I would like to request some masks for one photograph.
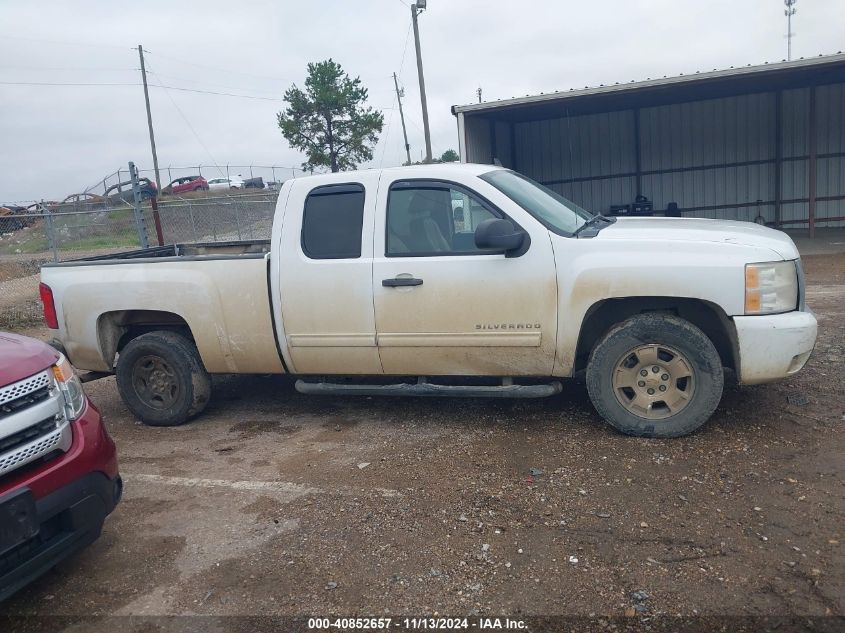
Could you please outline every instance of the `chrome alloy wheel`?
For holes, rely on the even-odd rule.
[[[619,403],[630,412],[639,417],[651,420],[659,420],[674,416],[688,406],[695,392],[695,376],[692,365],[684,355],[673,348],[655,343],[638,346],[625,353],[617,362],[613,371],[612,384],[614,393]]]

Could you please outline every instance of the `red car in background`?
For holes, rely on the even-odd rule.
[[[203,177],[199,175],[191,176],[178,178],[174,180],[161,191],[165,195],[171,195],[204,190],[208,190],[209,186],[207,180]]]
[[[105,519],[121,498],[122,484],[118,469],[115,445],[105,428],[98,411],[85,395],[78,377],[64,356],[43,342],[8,333],[0,333],[0,600],[4,600],[67,557],[96,540],[100,534]]]

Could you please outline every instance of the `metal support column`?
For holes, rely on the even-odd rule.
[[[137,169],[134,163],[130,161],[128,165],[132,185],[133,199],[133,210],[140,247],[144,249],[148,249],[149,245],[143,213],[141,206],[141,200]]]
[[[510,163],[509,168],[515,171],[518,171],[516,160],[517,153],[516,146],[516,136],[515,129],[516,123],[511,122],[509,127],[510,141]]]
[[[774,197],[775,225],[780,228],[782,220],[782,173],[783,149],[782,118],[783,92],[779,89],[775,94],[775,128],[774,132],[775,150]]]
[[[463,112],[457,112],[458,148],[461,163],[466,163],[471,161],[467,155],[466,135],[465,120],[465,116]]]
[[[635,163],[635,177],[636,193],[637,197],[642,195],[642,166],[640,120],[640,109],[636,107],[633,111],[634,123],[634,141]]]
[[[816,86],[810,87],[809,114],[809,143],[808,186],[809,194],[808,215],[809,237],[814,239],[815,235],[816,203],[817,183],[817,129],[816,96]]]
[[[47,208],[44,204],[43,199],[42,200],[38,211],[45,214],[48,243],[53,255],[53,262],[59,262],[58,253],[58,247],[56,237],[52,211]]]

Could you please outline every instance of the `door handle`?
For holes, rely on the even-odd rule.
[[[383,279],[381,284],[385,287],[398,287],[419,286],[423,284],[423,279],[411,278],[395,277],[397,278]]]

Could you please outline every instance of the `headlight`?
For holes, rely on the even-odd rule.
[[[796,265],[795,260],[763,263],[747,264],[745,268],[745,315],[754,315],[787,312],[797,309],[798,301],[798,285]]]
[[[71,420],[76,419],[81,413],[85,405],[85,397],[81,383],[78,377],[74,373],[73,369],[69,362],[64,355],[60,355],[58,362],[52,368],[56,383],[62,393],[64,400],[66,417]]]

